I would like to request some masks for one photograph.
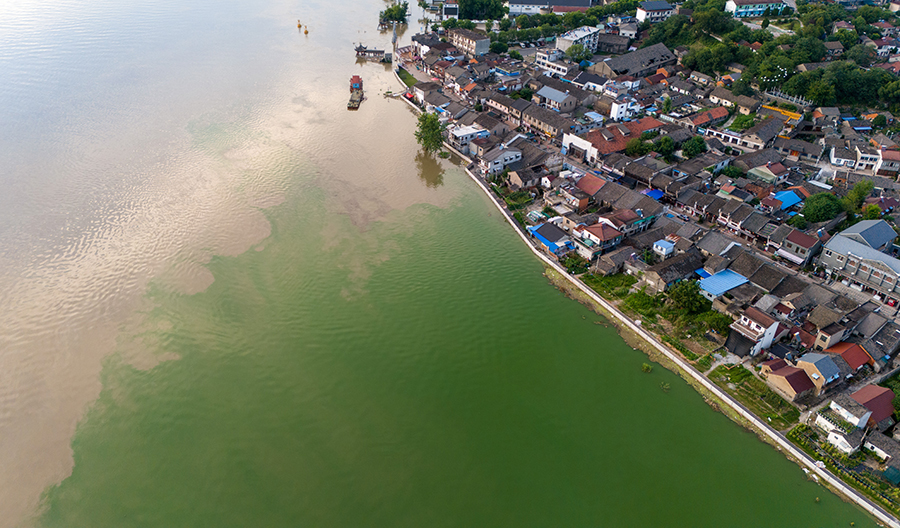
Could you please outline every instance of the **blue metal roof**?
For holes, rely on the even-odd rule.
[[[748,282],[748,279],[732,270],[726,269],[715,274],[707,278],[700,280],[698,284],[701,289],[716,297],[723,294],[728,291],[744,284]]]
[[[654,245],[660,247],[664,249],[674,249],[675,245],[671,242],[664,239],[662,239],[655,242]]]
[[[696,274],[705,279],[711,276],[704,268],[698,268],[695,272]]]
[[[803,201],[802,198],[792,191],[787,190],[787,191],[776,192],[774,198],[782,202],[781,210],[787,209]]]
[[[642,195],[643,194],[653,199],[658,201],[659,200],[664,196],[664,192],[661,190],[656,189],[652,190],[647,190],[643,191]]]

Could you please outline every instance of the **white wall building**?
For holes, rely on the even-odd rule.
[[[598,43],[598,37],[602,31],[599,28],[587,26],[582,27],[569,31],[557,37],[556,48],[563,51],[567,51],[572,45],[580,44],[590,51],[595,53]]]

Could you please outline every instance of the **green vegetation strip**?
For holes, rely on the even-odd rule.
[[[893,486],[871,470],[866,468],[861,471],[853,470],[847,466],[858,466],[865,460],[865,453],[861,451],[849,458],[831,445],[819,446],[818,436],[815,430],[806,424],[799,424],[788,432],[785,437],[813,458],[824,463],[828,470],[835,474],[844,482],[883,507],[895,516],[900,514],[900,489]]]
[[[707,377],[739,401],[753,413],[769,422],[772,427],[779,430],[783,430],[798,422],[800,412],[796,408],[768,388],[764,382],[756,377],[748,370],[742,366],[734,366],[730,368],[724,365],[716,368]]]
[[[404,83],[407,87],[411,87],[417,83],[416,78],[410,73],[406,70],[402,68],[398,68],[398,74],[400,78]]]

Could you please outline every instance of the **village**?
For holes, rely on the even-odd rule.
[[[420,111],[436,115],[444,127],[444,146],[462,159],[466,169],[492,190],[534,245],[690,361],[694,367],[838,475],[896,514],[900,511],[900,391],[900,322],[900,264],[894,210],[900,203],[900,148],[885,128],[895,117],[883,109],[827,107],[750,82],[752,95],[732,91],[746,67],[734,62],[716,76],[690,70],[681,63],[688,50],[659,43],[643,46],[647,26],[690,11],[660,0],[638,2],[635,15],[614,14],[595,26],[583,26],[549,38],[512,44],[502,53],[485,31],[457,27],[416,34],[409,46],[395,50],[395,71],[408,88],[403,97]],[[509,0],[509,18],[539,13],[563,14],[590,8],[591,0]],[[781,0],[729,0],[725,10],[734,18],[751,17],[788,8]],[[451,1],[426,3],[432,11],[453,19],[459,7]],[[828,42],[826,61],[837,60],[844,49]],[[880,41],[869,45],[892,68]],[[900,28],[880,22],[884,34],[895,35]]]

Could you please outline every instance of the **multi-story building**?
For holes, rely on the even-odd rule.
[[[742,315],[741,313],[741,318],[730,325],[730,328],[742,335],[745,339],[751,343],[749,353],[752,356],[757,355],[761,350],[770,348],[775,338],[778,328],[778,322],[774,319],[760,310],[754,307],[748,307]],[[736,349],[733,353],[740,353]],[[729,342],[734,341],[729,338]]]
[[[827,242],[819,259],[819,263],[831,274],[846,284],[853,288],[874,293],[878,300],[895,307],[900,301],[900,261],[882,251],[891,251],[896,234],[885,220],[868,220],[860,222],[836,235]]]
[[[459,126],[448,129],[448,140],[452,147],[463,154],[469,153],[469,144],[474,140],[478,138],[486,138],[490,136],[490,132],[478,126]]]
[[[900,151],[883,149],[879,151],[879,159],[875,167],[875,175],[896,178],[900,173]]]
[[[459,50],[470,56],[478,56],[483,55],[489,51],[490,43],[490,39],[485,33],[461,28],[457,28],[450,31],[450,42]]]
[[[779,13],[788,5],[782,0],[728,0],[725,7],[725,11],[732,14],[735,18],[758,17],[763,16],[768,9],[770,14]]]
[[[598,45],[598,38],[601,33],[599,28],[588,26],[583,26],[567,32],[557,37],[556,48],[562,51],[566,51],[573,45],[579,44],[591,52],[595,52]]]
[[[662,0],[651,0],[649,1],[641,2],[637,10],[636,17],[640,22],[648,21],[651,23],[656,23],[664,21],[674,14],[674,7],[667,2]]]
[[[577,65],[566,63],[560,60],[564,54],[563,50],[555,49],[538,51],[535,56],[535,66],[560,76],[565,76],[576,69]]]

